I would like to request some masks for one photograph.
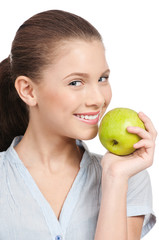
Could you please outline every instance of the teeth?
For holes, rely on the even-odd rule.
[[[77,117],[88,120],[92,120],[97,118],[99,114],[95,115],[77,115]]]

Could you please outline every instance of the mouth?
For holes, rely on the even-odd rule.
[[[98,123],[99,122],[100,112],[101,111],[96,112],[84,113],[75,114],[73,115],[81,121],[85,123],[94,125]]]

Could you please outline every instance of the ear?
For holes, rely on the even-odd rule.
[[[15,87],[17,91],[19,96],[27,105],[31,106],[35,106],[37,104],[36,97],[34,89],[34,85],[31,79],[25,76],[18,76],[15,82]]]

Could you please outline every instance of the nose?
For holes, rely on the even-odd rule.
[[[87,91],[85,103],[87,107],[93,106],[97,108],[99,108],[105,104],[105,99],[104,94],[102,90],[99,86],[95,85],[92,86],[88,88],[90,89],[87,89]]]

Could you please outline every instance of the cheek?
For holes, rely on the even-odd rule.
[[[107,86],[107,89],[103,92],[104,100],[105,98],[105,103],[102,110],[100,117],[101,119],[104,114],[111,100],[112,96],[111,86],[109,86],[111,85]]]
[[[76,106],[78,103],[78,94],[73,94],[72,92],[68,91],[60,91],[60,93],[55,96],[55,102],[58,104],[59,108],[63,109],[64,112],[72,109],[73,110]]]
[[[104,97],[106,105],[106,108],[108,106],[111,100],[112,96],[112,92],[110,84],[109,84],[104,92]]]
[[[78,98],[77,98],[76,94],[73,94],[68,91],[60,89],[62,90],[54,92],[49,91],[47,94],[46,99],[45,97],[46,101],[45,100],[44,105],[46,102],[47,107],[51,110],[54,111],[54,109],[59,112],[63,113],[73,110],[77,103]]]

